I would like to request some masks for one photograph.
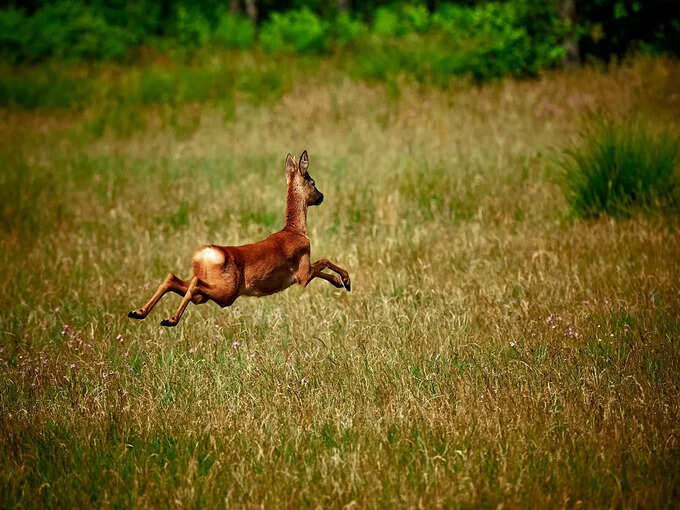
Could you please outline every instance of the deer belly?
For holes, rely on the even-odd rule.
[[[292,271],[288,270],[281,270],[271,273],[266,276],[255,279],[247,285],[242,295],[256,297],[270,295],[285,289],[296,283],[296,279]]]

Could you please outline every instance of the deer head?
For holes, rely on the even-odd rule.
[[[293,157],[288,153],[286,160],[286,174],[289,192],[290,195],[294,196],[297,201],[307,206],[320,205],[323,201],[324,195],[315,187],[315,182],[308,172],[309,161],[306,149],[300,156],[298,164]]]

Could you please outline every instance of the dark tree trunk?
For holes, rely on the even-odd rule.
[[[256,0],[245,0],[245,8],[247,16],[255,23],[257,20],[258,12],[256,2]]]
[[[559,0],[558,5],[558,13],[561,18],[568,23],[571,32],[564,41],[564,46],[566,50],[565,62],[569,63],[578,62],[580,58],[578,42],[576,35],[573,31],[576,25],[576,11],[575,0]]]

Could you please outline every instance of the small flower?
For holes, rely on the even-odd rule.
[[[116,341],[117,340],[122,343],[123,339],[123,335],[119,333],[116,337]]]
[[[301,384],[304,386],[306,386],[310,383],[309,382],[306,378],[302,378],[301,380]]]
[[[553,322],[553,315],[551,314],[547,317],[546,322],[548,324],[552,324]]]
[[[232,348],[234,349],[238,349],[240,346],[240,342],[236,341],[235,340],[232,344]]]
[[[189,350],[190,355],[191,354],[194,354],[196,352],[196,348],[195,347],[191,347]]]
[[[516,344],[517,343],[513,341],[512,340],[509,344],[511,348],[515,348]]]
[[[102,372],[101,377],[105,379],[107,377],[107,373],[106,372]]]
[[[255,353],[251,353],[250,356],[251,359],[254,359],[255,357]]]
[[[77,366],[73,363],[72,363],[68,366],[72,369],[73,369]]]
[[[54,307],[54,312],[57,313],[61,312],[60,311],[60,307],[58,305],[55,309]]]

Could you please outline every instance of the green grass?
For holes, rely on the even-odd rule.
[[[315,73],[282,76],[282,95],[257,103],[236,88],[228,119],[218,101],[139,103],[136,84],[156,63],[115,73],[106,65],[83,79],[95,94],[85,106],[53,110],[4,108],[0,131],[0,261],[7,279],[0,290],[0,497],[3,507],[255,506],[276,507],[559,507],[563,506],[677,508],[680,480],[680,290],[678,221],[674,214],[573,220],[547,155],[570,144],[583,120],[599,108],[618,120],[638,116],[654,129],[680,134],[676,112],[680,64],[674,60],[641,58],[602,71],[589,67],[548,74],[537,80],[442,88],[400,79],[398,97],[383,86],[339,76],[337,70],[322,67]],[[230,308],[191,305],[177,329],[158,326],[178,305],[178,296],[167,295],[144,322],[130,321],[125,313],[143,303],[169,271],[189,277],[191,251],[206,243],[238,244],[259,240],[282,225],[285,199],[284,155],[309,149],[310,171],[326,198],[308,217],[313,259],[326,257],[350,270],[353,292],[337,290],[321,280],[262,299],[240,299]],[[92,126],[102,114],[120,118],[98,131]],[[123,122],[133,112],[142,123],[127,132]],[[113,101],[100,85],[119,91],[120,103]],[[156,90],[181,90],[163,83]]]
[[[631,123],[615,123],[611,121],[598,121],[583,135],[579,145],[567,152],[563,165],[562,181],[566,199],[573,213],[581,217],[596,217],[602,214],[621,215],[630,215],[637,209],[677,208],[680,203],[680,139],[665,130],[655,132],[642,125]]]
[[[11,109],[34,110],[83,109],[95,107],[105,115],[114,116],[117,112],[153,106],[178,106],[199,103],[209,103],[221,106],[232,103],[235,93],[254,104],[269,103],[279,99],[290,87],[296,75],[284,72],[289,65],[296,70],[304,69],[306,62],[296,59],[276,60],[256,54],[229,52],[218,52],[212,59],[210,55],[196,56],[194,62],[172,61],[159,55],[157,60],[137,67],[123,64],[72,63],[52,62],[41,65],[0,68],[0,106]]]

